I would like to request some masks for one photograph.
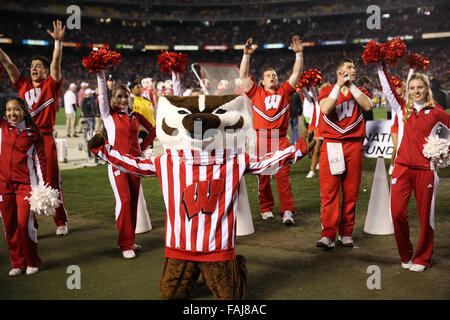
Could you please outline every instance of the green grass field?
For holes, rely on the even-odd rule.
[[[291,178],[297,214],[295,227],[285,227],[278,215],[271,221],[263,221],[259,215],[256,177],[246,176],[247,186],[255,230],[254,234],[237,238],[236,251],[246,257],[249,274],[247,299],[273,300],[346,299],[450,299],[450,265],[450,237],[447,231],[450,226],[450,215],[448,201],[450,194],[450,167],[440,172],[441,179],[436,202],[436,228],[433,261],[433,267],[421,274],[402,270],[393,235],[383,236],[370,235],[363,232],[375,165],[375,159],[365,159],[363,175],[358,203],[354,236],[357,246],[353,248],[338,247],[330,252],[315,248],[315,242],[320,238],[320,200],[318,179],[305,179],[311,161],[305,158],[292,167]],[[43,263],[38,274],[29,276],[9,277],[9,256],[4,234],[0,232],[0,299],[64,300],[117,299],[160,299],[158,287],[164,255],[164,225],[165,211],[160,187],[156,178],[143,178],[143,187],[153,228],[151,232],[137,235],[137,242],[145,246],[136,259],[124,260],[116,244],[117,233],[114,220],[114,200],[107,176],[107,166],[102,166],[62,171],[63,184],[69,218],[70,235],[56,238],[54,224],[51,218],[39,216],[39,252]],[[367,289],[368,276],[367,267],[377,265],[381,271],[381,289]],[[81,271],[81,289],[68,289],[67,282],[71,274],[67,274],[67,267],[77,265]],[[412,240],[416,245],[419,225],[413,196],[409,206]],[[203,282],[199,282],[194,299],[213,299]]]

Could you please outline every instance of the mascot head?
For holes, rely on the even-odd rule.
[[[156,125],[156,133],[164,148],[169,149],[190,149],[208,151],[220,149],[240,149],[245,150],[245,143],[252,131],[252,120],[250,112],[250,103],[248,98],[238,95],[211,95],[189,96],[177,96],[168,95],[159,98]]]

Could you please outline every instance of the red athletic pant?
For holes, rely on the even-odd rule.
[[[434,205],[439,179],[436,173],[431,170],[416,170],[397,164],[395,164],[391,182],[390,209],[398,251],[402,262],[407,262],[412,259],[414,263],[426,266],[430,266],[433,249],[434,229]],[[411,191],[414,191],[420,223],[420,233],[418,245],[415,255],[413,257],[413,246],[410,240],[407,207],[411,195]]]
[[[19,184],[15,184],[0,182],[0,209],[5,229],[6,237],[10,255],[10,260],[12,268],[26,269],[26,267],[39,267],[41,261],[38,254],[37,243],[37,223],[34,214],[30,213],[30,205],[28,199],[31,189],[30,185]]]
[[[355,212],[361,178],[363,162],[363,146],[361,140],[351,140],[331,141],[332,142],[338,142],[342,143],[346,169],[341,175],[331,175],[328,159],[327,144],[330,141],[325,139],[320,150],[320,164],[319,177],[321,197],[321,219],[322,229],[321,236],[330,238],[334,242],[337,232],[342,236],[351,236],[353,231],[355,220]],[[340,192],[342,188],[342,207],[340,207]]]
[[[292,195],[290,179],[290,164],[288,164],[276,172],[275,176],[280,204],[280,215],[282,216],[286,210],[292,211],[295,215],[295,209]],[[262,213],[272,211],[274,206],[274,199],[271,186],[271,175],[263,174],[258,175],[259,193],[259,199],[260,209]],[[290,145],[287,137],[283,137],[275,139],[263,139],[258,137],[257,146],[257,152],[259,156],[289,147]]]
[[[56,210],[54,217],[55,224],[58,226],[63,226],[67,224],[68,219],[66,210],[64,204],[64,196],[62,188],[62,182],[58,162],[56,146],[55,141],[52,134],[43,134],[46,160],[47,176],[47,183],[53,188],[59,191],[60,201],[61,199],[61,204]]]
[[[136,176],[122,172],[114,168],[110,165],[108,165],[108,175],[114,194],[116,202],[115,212],[116,224],[118,231],[118,244],[122,251],[128,250],[132,250],[135,242],[135,233],[137,217],[137,209],[140,184],[141,178]]]

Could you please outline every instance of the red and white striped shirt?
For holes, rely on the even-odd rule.
[[[236,231],[236,212],[238,203],[239,185],[244,174],[260,174],[274,166],[284,166],[289,162],[294,163],[305,155],[306,151],[305,139],[301,138],[296,145],[261,157],[253,156],[243,152],[219,150],[208,152],[167,149],[164,155],[147,159],[122,154],[111,146],[107,144],[91,151],[104,160],[123,171],[141,176],[158,176],[166,208],[166,235],[165,239],[166,257],[194,261],[224,261],[233,259],[236,255],[234,250]]]

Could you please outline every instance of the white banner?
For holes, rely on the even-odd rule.
[[[365,130],[364,149],[364,157],[371,158],[376,158],[381,157],[390,159],[392,155],[393,148],[393,144],[390,133],[390,129],[392,124],[392,120],[373,120],[366,122]]]

